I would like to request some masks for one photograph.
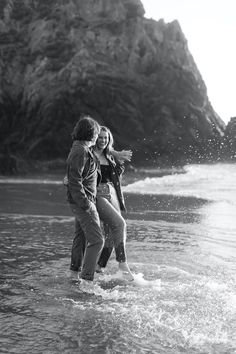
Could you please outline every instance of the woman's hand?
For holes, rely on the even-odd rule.
[[[133,152],[130,150],[126,150],[118,151],[114,150],[113,149],[112,154],[120,163],[129,162],[131,161],[132,156]]]
[[[130,150],[122,150],[121,152],[120,150],[120,154],[119,158],[124,161],[129,161],[127,162],[131,161],[132,156],[133,152]]]

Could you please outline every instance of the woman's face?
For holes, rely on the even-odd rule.
[[[97,139],[96,144],[98,148],[98,149],[103,150],[105,149],[109,142],[109,136],[108,132],[104,131],[100,131],[100,132]]]

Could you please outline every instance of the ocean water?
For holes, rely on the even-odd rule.
[[[77,274],[69,271],[70,252],[73,236],[73,218],[65,200],[65,191],[60,178],[44,177],[30,178],[0,178],[0,244],[0,318],[1,322],[0,339],[0,353],[120,353],[195,354],[236,353],[236,164],[218,164],[213,165],[193,165],[185,166],[186,173],[155,177],[155,170],[147,171],[147,177],[123,187],[127,206],[127,250],[128,260],[135,279],[133,283],[126,282],[117,272],[117,265],[113,254],[104,275],[96,275],[94,293],[83,292],[77,283]]]

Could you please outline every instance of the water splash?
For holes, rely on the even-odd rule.
[[[225,164],[223,169],[221,164],[209,165],[200,164],[202,165],[189,165],[185,167],[186,173],[184,174],[176,174],[159,177],[148,177],[142,180],[140,180],[128,185],[123,188],[124,192],[147,194],[163,194],[179,196],[192,196],[217,201],[227,201],[235,204],[234,194],[227,192],[234,190],[236,193],[236,165],[230,164]]]

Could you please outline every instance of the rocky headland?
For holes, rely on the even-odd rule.
[[[175,165],[189,161],[213,160],[219,158],[219,152],[226,125],[214,110],[208,98],[206,85],[189,50],[187,41],[178,21],[166,23],[161,19],[157,21],[145,18],[143,4],[138,0],[0,0],[0,105],[1,173],[9,173],[22,169],[26,161],[63,159],[67,156],[71,143],[70,133],[81,114],[89,114],[113,131],[117,149],[130,148],[134,151],[133,160],[134,165]]]

